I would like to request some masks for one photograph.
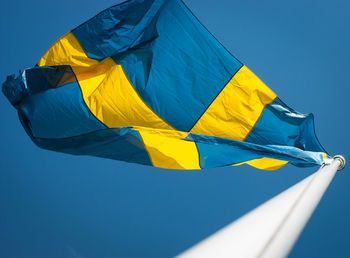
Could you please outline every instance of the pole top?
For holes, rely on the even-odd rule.
[[[338,171],[343,169],[345,167],[346,163],[346,162],[345,158],[341,155],[336,155],[332,158],[335,159],[339,160],[340,164],[338,168]]]

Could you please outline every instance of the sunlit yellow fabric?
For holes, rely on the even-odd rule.
[[[154,113],[141,99],[126,77],[121,65],[112,65],[103,80],[92,94],[84,99],[93,114],[101,121],[109,127],[116,127],[139,126],[150,127],[162,129],[173,129]]]
[[[323,160],[327,159],[327,154],[325,153],[322,154],[322,158]]]
[[[288,161],[286,161],[274,159],[263,157],[265,158],[256,159],[245,162],[243,162],[238,164],[234,164],[234,166],[242,165],[243,164],[247,164],[256,168],[264,170],[276,170],[280,168],[288,163]]]
[[[52,45],[49,49],[39,61],[37,66],[43,66],[66,65],[70,65],[73,67],[88,67],[99,64],[98,60],[94,60],[87,57],[78,40],[74,36],[70,31],[62,37]]]
[[[80,44],[72,33],[68,33],[57,41],[38,62],[38,66],[70,65],[75,73],[81,88],[83,97],[86,104],[92,113],[102,122],[109,127],[141,126],[168,129],[173,128],[151,110],[142,100],[130,83],[123,70],[121,65],[117,65],[111,58],[107,58],[101,62],[88,58]]]
[[[184,140],[188,133],[178,131],[162,130],[157,130],[146,128],[135,127],[141,136],[152,163],[154,166],[159,167],[173,169],[200,169],[199,162],[199,158],[198,153],[195,142]]]
[[[109,127],[119,127],[136,126],[135,129],[140,133],[146,149],[154,166],[173,169],[200,169],[198,151],[194,142],[184,140],[188,133],[176,131],[147,106],[130,83],[121,65],[117,65],[111,58],[107,58],[101,62],[88,58],[80,44],[72,33],[68,33],[57,41],[38,62],[38,66],[70,65],[78,80],[85,103],[93,114],[102,122]],[[266,105],[274,100],[276,96],[266,85],[247,68],[243,66],[223,89],[192,129],[192,133],[217,136],[238,140],[244,140],[256,123]],[[288,162],[267,158],[262,158],[245,162],[239,164],[248,164],[257,168],[268,170],[278,169]],[[156,129],[146,128],[151,127]]]
[[[225,87],[194,126],[190,132],[194,133],[215,136],[239,140],[244,140],[252,129],[262,113],[265,106],[271,102],[277,97],[274,92],[267,87],[260,79],[245,66],[243,66],[234,76]]]

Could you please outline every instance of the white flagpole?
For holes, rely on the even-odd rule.
[[[266,202],[227,226],[215,233],[179,255],[178,257],[185,258],[189,258],[236,257],[241,258],[248,257],[275,258],[286,257],[289,253],[333,178],[337,170],[343,169],[345,165],[345,160],[342,156],[337,155],[327,164],[323,164],[319,170],[315,173]]]

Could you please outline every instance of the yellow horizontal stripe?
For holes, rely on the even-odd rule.
[[[57,41],[38,62],[38,66],[70,65],[75,73],[81,88],[84,100],[91,112],[102,122],[109,127],[115,127],[138,126],[168,129],[174,129],[164,121],[147,106],[130,83],[123,70],[121,65],[117,65],[110,57],[100,62],[89,58],[86,54],[78,41],[72,33],[68,33]]]
[[[237,140],[244,140],[252,129],[259,118],[265,106],[277,97],[260,79],[245,66],[243,66],[228,83],[191,130],[192,133],[194,133],[222,137]]]
[[[280,168],[288,163],[288,161],[286,161],[274,159],[263,157],[265,158],[256,159],[245,162],[243,162],[238,164],[234,164],[234,166],[242,165],[243,164],[247,164],[256,168],[264,170],[276,170]]]
[[[172,169],[200,169],[199,162],[199,157],[197,149],[195,143],[191,141],[184,140],[188,133],[178,131],[162,130],[157,130],[146,128],[134,127],[139,133],[144,143],[146,149],[150,157],[152,164],[157,167]]]
[[[155,114],[142,100],[130,83],[121,66],[116,64],[112,59],[107,58],[101,62],[88,58],[78,41],[72,33],[68,33],[56,42],[38,62],[38,66],[70,65],[76,75],[82,91],[84,100],[93,114],[109,127],[140,126],[136,128],[140,134],[154,166],[175,169],[200,169],[198,152],[194,142],[183,140],[188,134],[184,132],[174,131],[172,127]],[[266,104],[270,103],[277,96],[267,87],[247,68],[243,66],[225,87],[196,124],[190,132],[229,138],[239,140],[243,140],[255,124]],[[261,169],[277,169],[288,162],[263,158],[246,162],[245,163]],[[144,127],[162,128],[167,130],[154,130]]]

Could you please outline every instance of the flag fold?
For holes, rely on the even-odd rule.
[[[8,76],[2,88],[4,94],[18,111],[21,123],[35,144],[45,149],[78,155],[88,155],[172,169],[197,169],[246,164],[262,169],[274,170],[288,163],[298,166],[320,165],[328,156],[316,138],[312,114],[304,115],[290,108],[250,70],[226,50],[204,27],[181,0],[132,0],[108,8],[66,34],[54,43],[34,67],[23,71],[18,77]]]

